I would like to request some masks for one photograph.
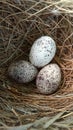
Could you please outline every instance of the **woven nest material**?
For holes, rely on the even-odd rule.
[[[73,5],[71,0],[67,1],[63,0],[55,1],[45,0],[41,1],[37,0],[16,0],[12,1],[8,0],[2,0],[4,1],[0,1],[0,123],[1,121],[0,126],[6,125],[9,126],[13,126],[30,123],[42,117],[49,116],[64,110],[68,111],[72,111],[73,109]],[[51,95],[43,95],[38,93],[35,85],[35,81],[33,81],[27,84],[19,84],[14,81],[12,81],[8,78],[7,73],[8,66],[14,61],[22,59],[26,60],[30,59],[28,57],[30,49],[33,43],[38,37],[39,37],[43,35],[47,35],[52,37],[56,42],[57,47],[57,51],[56,55],[53,60],[52,63],[56,63],[61,67],[62,73],[62,79],[60,87],[59,85],[59,90],[55,93]]]

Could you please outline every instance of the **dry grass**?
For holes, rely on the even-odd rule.
[[[10,0],[0,0],[0,123],[1,129],[6,128],[4,129],[11,130],[19,130],[17,129],[24,130],[22,129],[27,130],[28,128],[32,130],[37,130],[35,129],[42,130],[48,129],[51,130],[59,130],[63,128],[64,129],[70,130],[70,128],[73,128],[73,1],[71,0]],[[56,93],[49,96],[42,95],[37,92],[35,85],[35,81],[34,81],[29,84],[19,84],[12,81],[7,77],[7,69],[10,63],[16,60],[25,59],[29,60],[28,59],[28,55],[30,50],[30,48],[36,38],[40,37],[42,35],[49,35],[56,41],[57,47],[57,52],[53,62],[57,63],[61,67],[62,73],[62,81],[60,87],[60,88]],[[21,126],[19,127],[13,127],[11,126]],[[48,121],[52,123],[49,125]],[[42,119],[43,121],[45,123],[42,123]],[[47,128],[46,126],[47,123]]]

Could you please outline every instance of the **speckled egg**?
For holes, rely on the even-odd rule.
[[[36,76],[38,72],[39,71],[35,68],[37,67],[35,67],[30,63],[26,61],[22,60],[11,64],[8,69],[8,75],[13,79],[19,82],[20,83],[26,83],[32,81]]]
[[[33,43],[33,44],[30,51],[29,58],[30,62],[35,66],[39,68],[44,66],[48,64],[49,62],[50,64],[50,62],[53,58],[55,56],[56,50],[56,46],[55,42],[51,37],[47,36],[43,36],[39,38]]]
[[[40,93],[45,94],[51,94],[55,92],[55,90],[56,92],[60,84],[61,78],[61,71],[60,67],[56,64],[53,63],[52,65],[52,63],[46,66],[42,69],[40,71],[37,76],[36,81],[36,85]]]

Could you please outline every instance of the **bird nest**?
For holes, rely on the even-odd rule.
[[[26,126],[27,123],[30,128],[31,124],[30,126],[29,124],[41,119],[41,118],[45,117],[45,121],[47,122],[46,118],[58,114],[56,113],[65,112],[64,117],[67,113],[67,115],[72,115],[69,113],[72,113],[73,109],[73,3],[71,0],[65,1],[67,0],[51,0],[53,1],[47,0],[3,0],[5,1],[0,1],[0,128],[7,128],[7,130],[13,130],[12,126],[22,126],[24,125],[25,130],[27,129]],[[43,35],[47,35],[50,36],[56,41],[57,51],[52,63],[56,63],[60,66],[62,73],[62,79],[61,84],[57,92],[51,95],[46,95],[40,94],[38,93],[36,88],[35,81],[25,84],[20,84],[10,80],[8,77],[7,70],[9,65],[13,62],[19,60],[29,60],[29,52],[32,45],[34,41],[38,38]],[[38,126],[37,124],[36,127]]]

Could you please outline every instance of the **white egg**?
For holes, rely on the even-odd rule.
[[[40,93],[47,94],[51,94],[55,92],[58,88],[60,84],[61,78],[61,71],[60,67],[56,64],[51,64],[53,63],[50,64],[46,66],[42,69],[40,71],[37,76],[36,81],[36,85]]]
[[[34,43],[31,48],[30,52],[29,57],[30,62],[35,66],[39,68],[40,67],[42,67],[48,64],[49,62],[50,64],[50,62],[53,58],[55,56],[56,50],[56,46],[55,42],[51,37],[47,36],[43,36],[39,38],[34,42]]]
[[[22,60],[19,61],[14,63],[13,63],[9,66],[8,71],[8,75],[13,79],[19,82],[20,83],[26,83],[32,81],[36,76],[38,72],[39,71],[35,68],[37,67],[35,67],[30,63],[26,61]]]

